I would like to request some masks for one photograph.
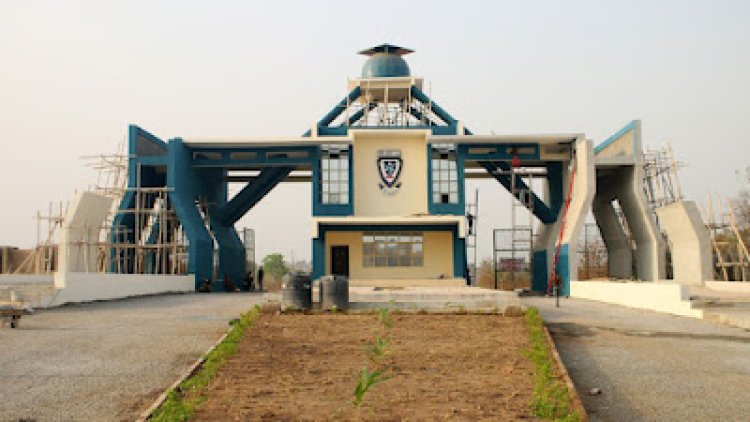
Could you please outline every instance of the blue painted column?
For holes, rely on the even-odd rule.
[[[324,275],[325,275],[326,263],[325,236],[325,229],[319,226],[318,231],[318,237],[312,239],[312,274],[313,280]]]
[[[465,239],[460,237],[459,234],[458,227],[454,227],[452,231],[453,239],[453,262],[454,272],[453,276],[457,278],[463,278],[466,276],[467,268],[466,246]]]
[[[537,292],[546,292],[547,285],[549,277],[547,259],[547,249],[535,250],[532,256],[533,265],[532,270],[532,283],[531,290]]]
[[[183,144],[180,138],[169,141],[168,148],[167,185],[170,189],[169,197],[183,227],[189,242],[188,251],[188,273],[195,275],[195,285],[197,289],[203,279],[211,279],[213,270],[213,240],[206,229],[201,216],[196,206],[195,201],[200,192],[200,180],[191,166],[191,150]]]
[[[561,245],[557,269],[557,272],[561,281],[560,296],[570,296],[570,283],[571,279],[570,268],[570,261],[569,246],[567,243]]]
[[[244,246],[232,222],[227,223],[219,210],[228,202],[228,185],[226,179],[226,169],[221,168],[201,169],[203,189],[206,194],[207,202],[211,204],[208,212],[210,217],[210,229],[216,240],[219,252],[218,277],[213,286],[213,290],[224,290],[226,277],[230,278],[235,287],[242,289],[245,269],[245,251]]]

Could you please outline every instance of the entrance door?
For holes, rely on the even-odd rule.
[[[349,246],[331,246],[331,271],[332,275],[349,276]]]

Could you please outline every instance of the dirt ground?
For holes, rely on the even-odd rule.
[[[497,315],[435,315],[393,314],[391,355],[388,361],[393,378],[369,390],[359,415],[364,420],[528,420],[533,388],[533,366],[521,353],[529,347],[525,318],[504,317]],[[356,385],[355,376],[369,362],[366,348],[383,329],[375,315],[356,315],[334,314],[311,315],[291,314],[273,315],[263,314],[242,341],[237,352],[217,374],[209,387],[208,399],[198,410],[196,420],[350,420],[358,418],[352,402]]]

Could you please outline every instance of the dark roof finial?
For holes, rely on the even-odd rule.
[[[414,51],[409,49],[390,44],[385,43],[371,48],[360,51],[359,54],[368,56],[372,56],[378,53],[388,53],[396,55],[401,56],[414,52]]]

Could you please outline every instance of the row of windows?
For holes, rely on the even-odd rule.
[[[324,146],[321,159],[320,192],[322,204],[349,204],[349,166],[350,154],[347,148]],[[457,204],[459,200],[458,174],[455,145],[449,144],[436,144],[431,148],[432,184],[432,202],[440,204]]]
[[[365,232],[363,235],[363,267],[400,267],[423,266],[423,236],[421,232],[407,233],[383,233]]]

